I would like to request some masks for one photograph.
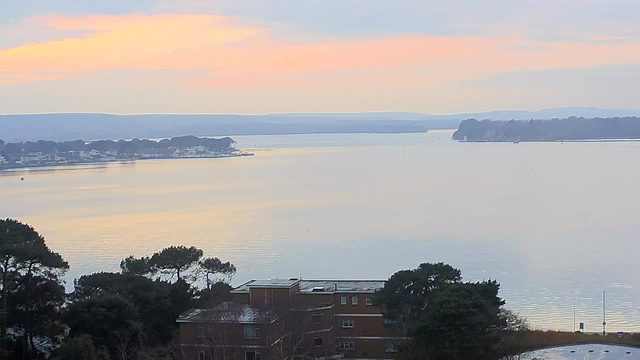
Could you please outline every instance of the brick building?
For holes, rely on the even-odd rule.
[[[252,280],[232,290],[233,301],[224,303],[210,309],[194,309],[182,314],[178,320],[180,324],[182,350],[186,360],[209,360],[226,359],[253,360],[299,359],[332,359],[343,358],[366,359],[391,359],[397,348],[397,338],[393,337],[387,328],[381,310],[372,303],[375,292],[384,286],[384,281],[358,280],[323,280],[274,279],[270,280]]]

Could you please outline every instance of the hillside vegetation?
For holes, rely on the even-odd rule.
[[[640,139],[640,117],[589,118],[570,117],[562,119],[518,121],[514,120],[506,121],[499,121],[468,119],[461,122],[457,130],[453,135],[454,140],[499,142],[504,141],[550,141],[604,139]]]

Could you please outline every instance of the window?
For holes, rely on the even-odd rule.
[[[366,305],[368,306],[372,306],[373,304],[373,300],[372,298],[368,298],[367,296],[366,301]]]
[[[342,320],[341,323],[341,327],[344,328],[354,328],[354,321],[353,319],[350,319],[346,320]]]
[[[204,338],[205,336],[204,326],[202,325],[198,325],[197,330],[197,334],[198,338]]]
[[[388,342],[386,343],[385,344],[385,352],[390,353],[394,353],[399,351],[399,348],[397,343],[395,342]]]
[[[205,352],[203,351],[199,351],[198,356],[198,360],[205,360]]]
[[[323,337],[319,336],[315,336],[317,337],[314,337],[313,342],[314,347],[319,347],[323,346]]]
[[[397,321],[395,320],[390,319],[386,318],[384,320],[384,324],[387,325],[396,324]]]
[[[261,360],[261,354],[258,352],[253,351],[249,351],[245,353],[245,360]]]
[[[340,342],[339,345],[339,349],[343,351],[351,351],[355,350],[355,346],[354,342]]]
[[[357,296],[353,296],[351,299],[352,301],[352,305],[358,305],[358,298]]]
[[[342,296],[341,299],[341,305],[346,305],[347,303],[347,298],[346,296]]]
[[[255,326],[246,326],[244,327],[245,331],[245,338],[248,339],[259,339],[260,337],[260,335],[259,328]]]
[[[312,314],[312,322],[315,324],[321,324],[322,322],[322,314],[321,312],[317,312]]]

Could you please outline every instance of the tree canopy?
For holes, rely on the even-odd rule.
[[[499,121],[468,119],[461,122],[457,130],[453,135],[453,140],[484,141],[547,141],[570,140],[601,139],[640,139],[640,117],[588,118],[569,117],[562,119],[518,121],[514,120],[506,121]]]
[[[120,262],[122,273],[101,272],[82,276],[74,281],[74,292],[65,294],[62,277],[69,265],[62,257],[48,248],[43,237],[30,226],[15,220],[0,220],[0,273],[2,292],[2,315],[2,345],[0,349],[0,360],[52,359],[92,359],[99,360],[122,359],[171,359],[176,349],[174,345],[178,334],[177,317],[190,308],[214,304],[229,299],[231,287],[226,282],[214,282],[222,278],[227,281],[235,272],[235,267],[214,257],[202,260],[207,272],[200,275],[203,251],[194,247],[179,246],[166,248],[150,257],[135,258],[131,256]],[[196,284],[185,280],[197,279],[198,274],[203,281],[208,274],[210,281],[204,289],[199,289]],[[153,278],[156,273],[164,275]]]
[[[379,305],[383,305],[384,310],[387,317],[394,320],[414,321],[420,318],[426,307],[434,292],[448,285],[461,282],[461,271],[447,264],[441,263],[424,263],[414,269],[398,271],[389,278],[384,287],[376,296],[376,300]]]
[[[191,287],[185,287],[180,283],[170,283],[159,280],[154,280],[141,276],[127,274],[109,273],[102,272],[82,276],[74,282],[75,288],[71,298],[77,301],[90,299],[103,294],[109,294],[121,296],[128,301],[135,305],[140,321],[143,325],[147,339],[152,343],[163,343],[169,341],[175,332],[175,321],[181,313],[193,306],[195,293]]]
[[[500,315],[500,307],[505,303],[498,296],[499,284],[493,281],[489,282],[456,284],[447,287],[433,296],[425,312],[410,334],[416,339],[419,348],[423,349],[428,358],[432,360],[467,359],[498,359],[500,335],[506,326],[506,322]]]
[[[23,353],[38,353],[34,340],[34,335],[52,335],[53,323],[47,323],[48,318],[55,318],[62,305],[62,301],[58,298],[62,281],[61,277],[69,266],[59,254],[50,250],[47,246],[43,237],[30,226],[13,219],[0,220],[0,271],[2,291],[2,304],[0,340],[2,344],[0,355],[0,359],[6,355],[6,342],[8,335],[7,330],[8,326],[22,330],[22,337],[21,341]],[[43,302],[38,295],[50,296],[50,302]],[[9,319],[9,310],[11,310],[11,318]],[[11,286],[13,291],[9,292]]]
[[[126,342],[131,349],[141,348],[144,336],[138,312],[134,304],[120,295],[105,293],[72,303],[65,315],[65,321],[70,328],[69,337],[84,335],[89,335],[97,348],[106,347],[112,355],[117,355],[122,342]]]
[[[190,308],[215,305],[230,298],[231,287],[226,283],[236,271],[235,266],[216,257],[203,258],[204,252],[196,247],[174,246],[163,249],[149,257],[127,257],[120,262],[121,273],[103,272],[85,275],[75,280],[73,293],[66,295],[61,277],[69,266],[61,256],[48,248],[43,237],[31,227],[16,220],[0,220],[0,263],[3,312],[2,323],[3,345],[0,349],[0,360],[14,360],[55,358],[60,360],[75,359],[104,360],[119,359],[136,360],[152,358],[167,359],[175,355],[175,341],[178,330],[176,322],[179,315]],[[413,269],[399,271],[391,276],[373,300],[390,321],[389,328],[397,333],[401,358],[439,360],[497,360],[521,350],[517,343],[519,336],[504,336],[526,330],[526,323],[515,314],[505,309],[499,294],[500,285],[497,281],[463,282],[461,271],[445,263],[424,263]]]
[[[15,156],[32,153],[42,153],[46,154],[61,153],[72,151],[89,151],[93,150],[104,151],[115,151],[121,153],[130,153],[152,149],[167,149],[171,147],[187,147],[202,146],[210,150],[223,150],[231,148],[236,141],[228,137],[220,138],[219,139],[193,136],[182,136],[169,139],[163,139],[159,141],[144,139],[120,140],[116,141],[110,140],[101,140],[90,142],[86,142],[82,140],[78,140],[62,142],[56,142],[43,140],[15,143],[1,144],[0,151],[4,151],[11,156]]]
[[[170,246],[172,247],[165,248],[161,251],[154,254],[151,258],[149,262],[152,267],[162,273],[172,277],[175,276],[178,280],[182,279],[182,275],[196,265],[203,255],[203,251],[193,246],[189,247],[183,246]]]
[[[86,335],[81,335],[67,340],[58,350],[57,360],[110,360],[109,354],[102,350],[97,351],[90,336]]]
[[[375,299],[376,304],[382,308],[386,317],[392,320],[391,328],[396,331],[399,338],[405,339],[400,346],[400,357],[404,359],[455,360],[497,360],[506,354],[501,337],[505,332],[513,330],[519,318],[514,314],[503,310],[504,301],[498,295],[500,285],[496,281],[470,282],[462,282],[461,271],[443,263],[425,263],[414,269],[399,271],[391,276],[382,290],[377,293]]]
[[[126,274],[130,274],[140,276],[154,275],[157,271],[152,265],[149,257],[136,258],[132,255],[131,255],[121,261],[120,266],[122,273]]]
[[[227,280],[233,276],[236,272],[236,267],[229,262],[223,263],[219,258],[206,258],[198,262],[200,272],[205,281],[207,289],[211,289],[211,285],[220,281],[214,281],[216,276],[222,276],[224,280]]]

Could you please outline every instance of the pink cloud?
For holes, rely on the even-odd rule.
[[[0,71],[0,85],[11,85],[23,83],[50,80],[57,80],[67,78],[74,78],[84,76],[80,73],[47,73],[27,71]]]
[[[187,80],[190,85],[200,88],[242,88],[299,85],[311,74],[336,73],[347,71],[372,70],[384,71],[403,70],[403,76],[387,79],[391,83],[406,87],[416,83],[435,85],[483,76],[500,72],[569,68],[581,68],[640,62],[640,43],[586,42],[545,42],[523,41],[517,36],[492,37],[457,37],[403,36],[363,40],[323,42],[301,36],[294,39],[274,37],[266,27],[238,25],[237,19],[205,14],[174,14],[152,15],[131,14],[126,15],[92,15],[75,17],[49,16],[32,18],[28,20],[56,31],[82,31],[82,37],[51,40],[0,50],[0,69],[18,74],[34,74],[30,76],[14,76],[12,81],[6,80],[1,84],[14,84],[23,81],[38,81],[37,72],[75,73],[109,69],[202,69],[202,78]],[[354,78],[345,76],[345,81]]]
[[[17,71],[85,71],[105,69],[132,68],[148,69],[159,68],[194,67],[189,64],[193,59],[185,63],[186,54],[194,55],[200,52],[214,53],[221,45],[241,41],[258,36],[262,29],[257,27],[237,26],[228,23],[226,18],[208,15],[154,15],[150,16],[133,14],[120,16],[98,15],[79,17],[66,17],[50,16],[38,18],[41,22],[55,30],[72,30],[79,29],[95,31],[92,35],[80,38],[63,39],[19,46],[0,51],[0,69]]]

